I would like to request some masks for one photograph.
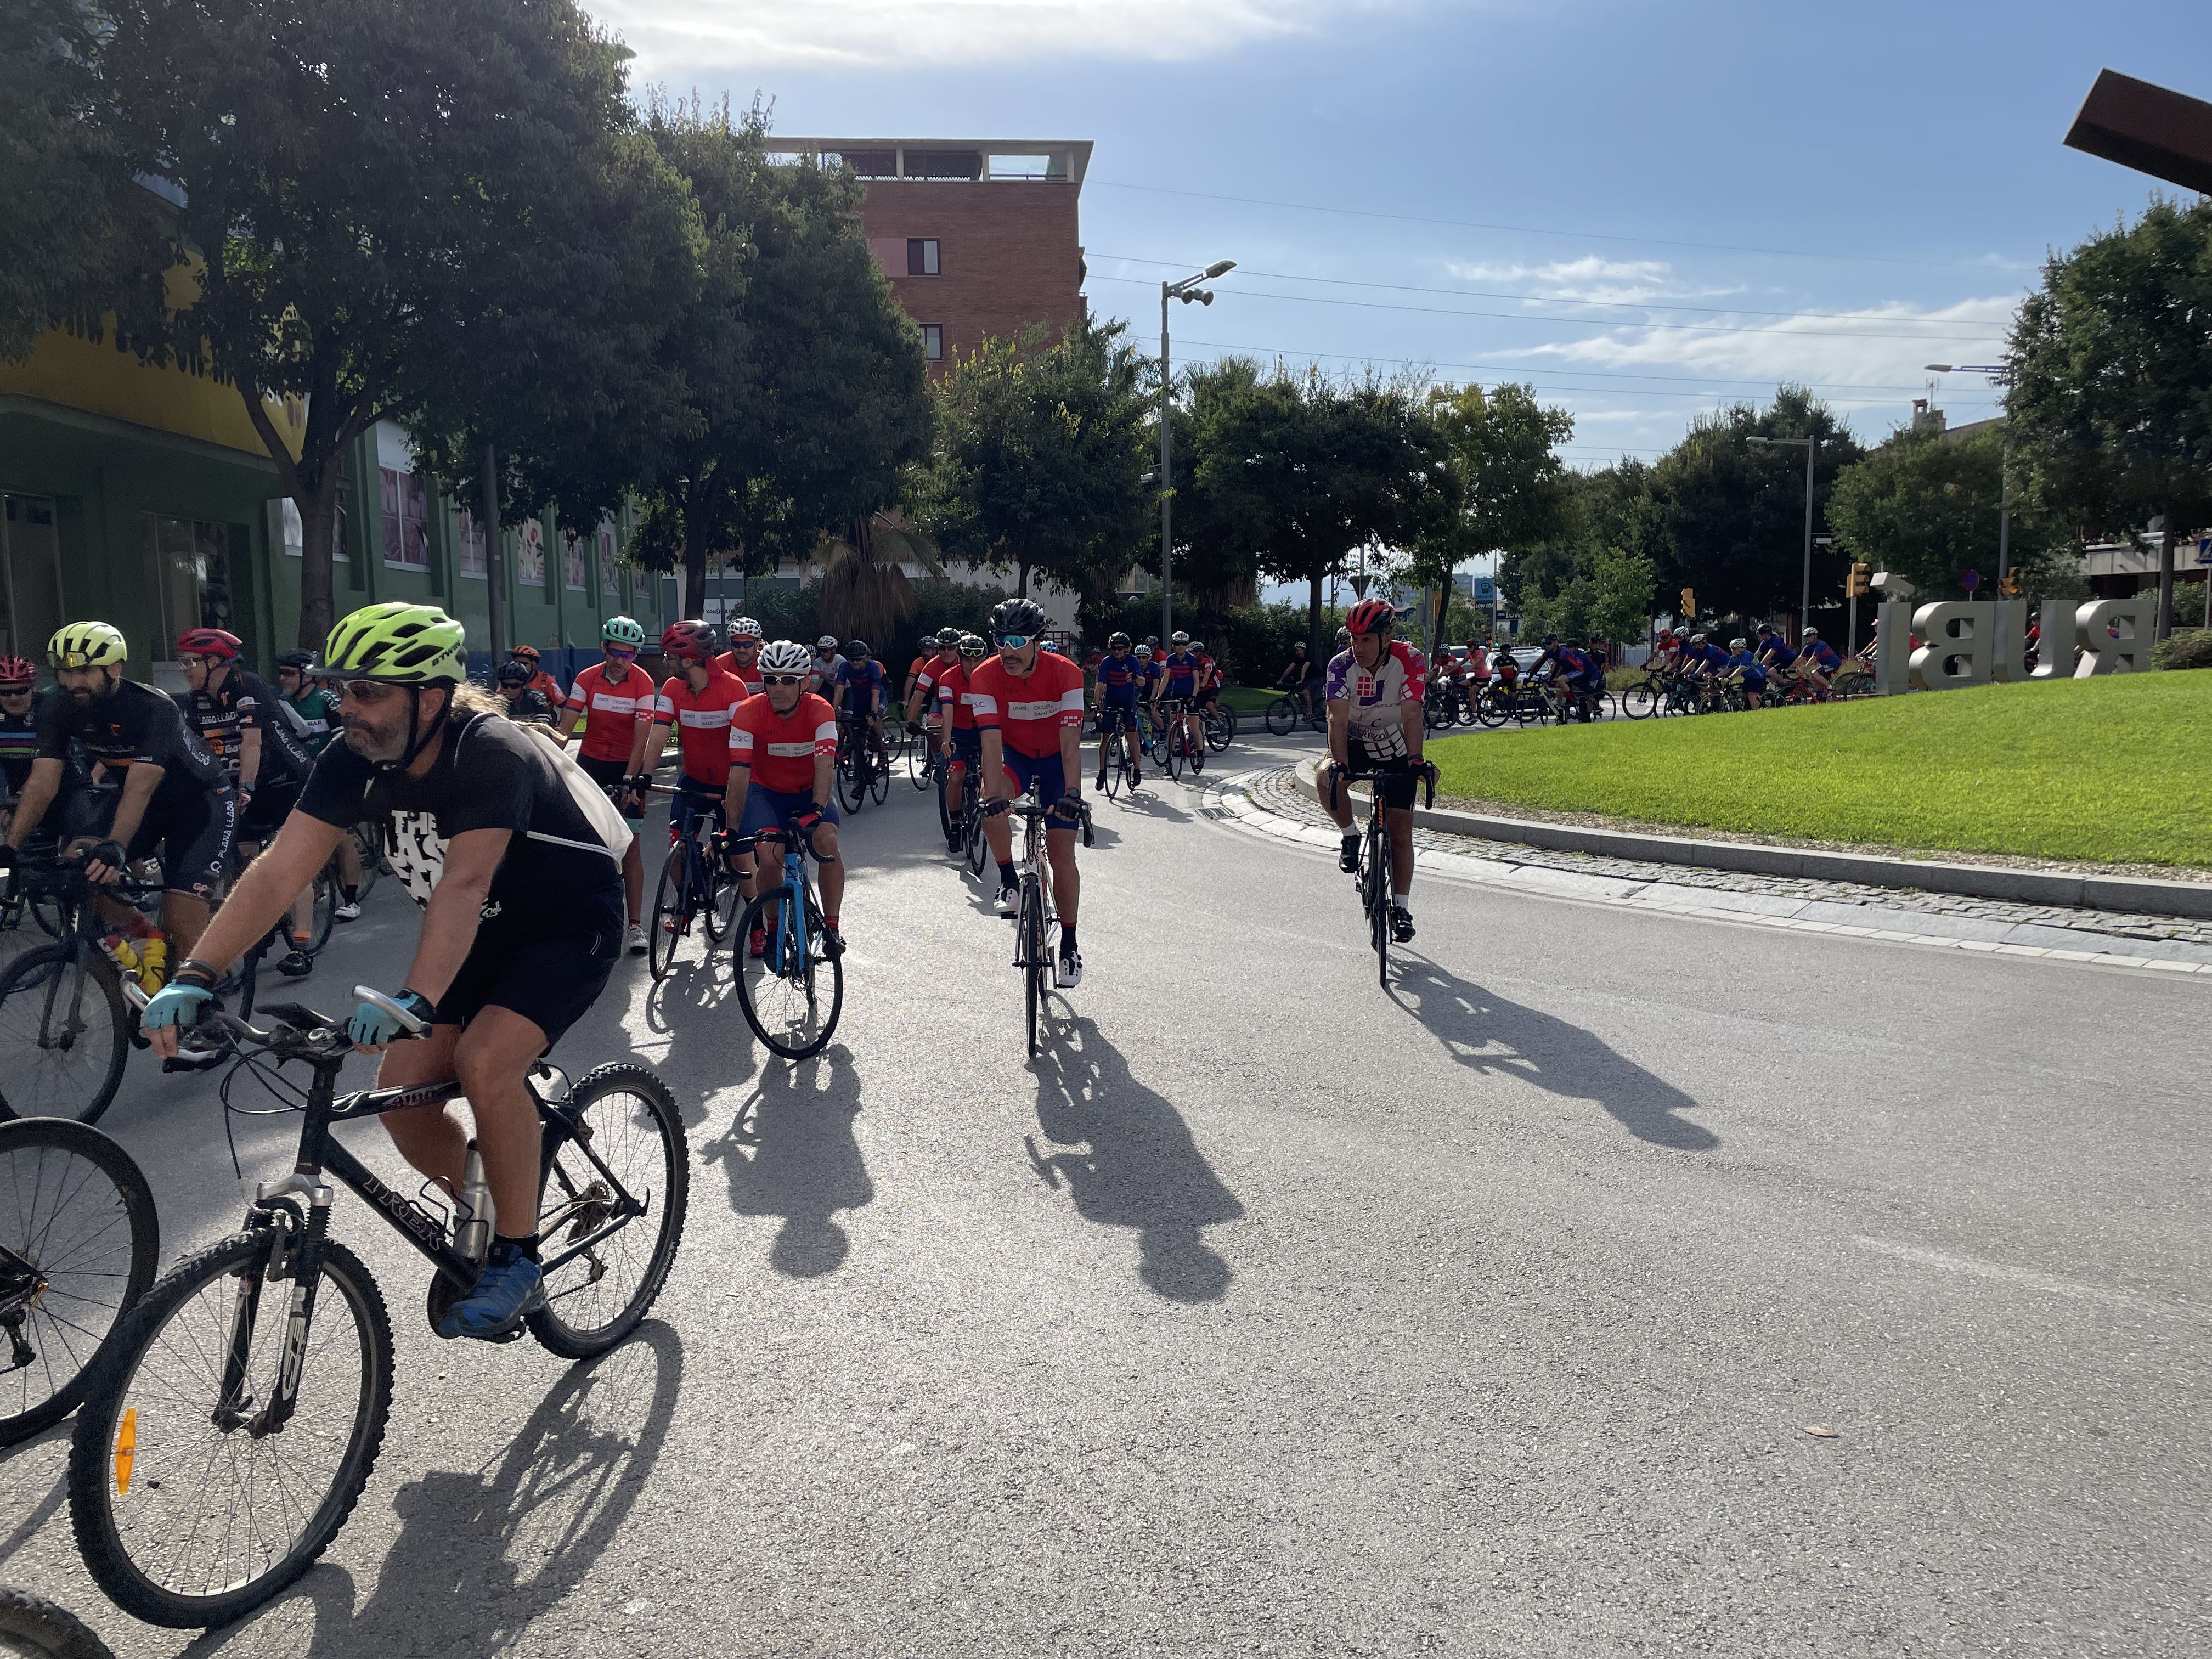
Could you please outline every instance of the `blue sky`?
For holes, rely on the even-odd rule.
[[[1448,380],[1528,380],[1577,418],[1569,458],[1582,466],[1670,446],[1695,412],[1795,380],[1814,383],[1870,442],[1903,419],[1932,362],[1990,362],[2044,253],[2142,206],[2150,182],[2059,143],[2101,66],[2212,97],[2212,6],[2173,0],[1826,5],[1498,0],[603,0],[592,9],[638,51],[637,81],[772,99],[786,132],[1091,138],[1097,144],[1082,208],[1094,312],[1127,317],[1152,349],[1158,279],[1224,257],[1241,262],[1211,309],[1177,308],[1177,361],[1238,349],[1340,368],[1419,362]],[[1954,423],[1992,413],[1994,393],[1978,377],[1951,375],[1938,392]]]

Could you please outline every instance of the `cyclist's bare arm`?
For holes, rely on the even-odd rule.
[[[1328,740],[1330,757],[1339,767],[1348,764],[1348,733],[1350,703],[1347,698],[1330,699],[1327,705],[1328,729]]]
[[[742,822],[744,805],[750,787],[750,769],[749,765],[733,763],[731,767],[725,795],[724,811],[726,820],[733,832]]]
[[[1408,761],[1419,763],[1422,757],[1422,746],[1425,731],[1421,703],[1415,700],[1407,700],[1400,704],[1399,715]]]
[[[64,766],[60,758],[35,758],[16,805],[8,831],[7,845],[17,849],[39,825],[58,792]]]
[[[262,733],[259,726],[244,726],[240,732],[239,783],[242,791],[252,791],[258,785],[262,749]]]
[[[627,768],[627,775],[636,776],[648,774],[653,769],[653,736],[657,729],[655,721],[649,716],[635,720],[631,750]]]
[[[243,872],[194,945],[195,957],[220,971],[256,944],[290,908],[294,899],[309,884],[349,832],[294,809],[288,816],[274,841]],[[434,994],[418,984],[413,988]]]
[[[559,715],[556,733],[559,743],[565,747],[584,712],[579,709],[563,708]]]
[[[1007,799],[1004,759],[1003,739],[999,727],[985,727],[981,733],[981,762],[984,773],[981,781],[983,799],[988,801]]]

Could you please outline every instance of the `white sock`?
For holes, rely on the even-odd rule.
[[[1394,908],[1402,911],[1408,909],[1408,895],[1394,895],[1392,900]]]

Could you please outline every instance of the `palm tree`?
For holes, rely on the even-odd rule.
[[[944,576],[941,554],[933,541],[893,514],[880,512],[847,525],[842,535],[824,535],[811,554],[811,564],[818,578],[818,614],[826,630],[844,637],[863,637],[880,641],[891,638],[916,607],[912,586],[901,564],[917,564],[934,578]]]

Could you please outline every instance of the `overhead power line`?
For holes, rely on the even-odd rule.
[[[1850,262],[1934,268],[1990,270],[1987,260],[1936,260],[1775,248],[1435,218],[1376,210],[1258,198],[1125,183],[1089,177],[1087,185],[1283,210],[1359,217],[1439,227],[1551,237],[1571,240],[1599,241],[1837,262]]]
[[[1862,331],[1832,331],[1671,322],[1633,323],[1623,321],[1601,325],[1608,327],[1665,328],[1672,331],[1777,335],[1796,337],[1832,337],[1865,340],[1900,340],[1932,343],[1954,341],[1986,344],[2004,336],[1988,332],[1891,334]],[[1274,294],[1242,288],[1237,291],[1244,297],[1343,307],[1540,323],[1588,329],[1597,320],[1588,318],[1566,318],[1522,313],[1503,313],[1339,299],[1313,295]],[[1092,272],[1087,279],[1151,287],[1155,285],[1146,279],[1109,276]]]

